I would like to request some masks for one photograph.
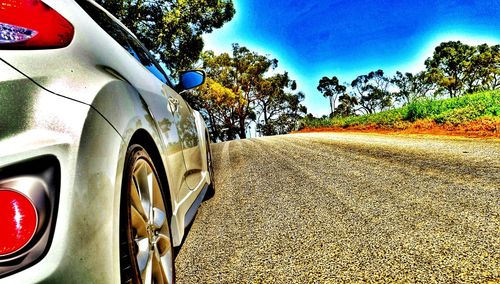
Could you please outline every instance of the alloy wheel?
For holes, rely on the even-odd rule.
[[[158,176],[150,159],[143,149],[141,149],[133,154],[131,166],[127,184],[128,188],[128,231],[128,245],[129,255],[134,277],[140,279],[142,283],[146,284],[153,283],[173,283],[174,274],[173,257],[173,251],[169,226],[168,216]]]

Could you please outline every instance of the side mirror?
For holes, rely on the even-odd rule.
[[[190,70],[188,71],[184,71],[180,73],[179,83],[177,87],[178,90],[181,91],[192,89],[201,85],[205,82],[206,75],[205,71],[201,70]]]

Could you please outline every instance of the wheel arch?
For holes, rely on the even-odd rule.
[[[146,151],[149,155],[152,160],[157,171],[164,190],[165,195],[170,205],[167,209],[172,217],[174,203],[173,205],[172,199],[173,201],[172,193],[170,189],[166,170],[159,151],[152,137],[146,130],[142,129],[138,129],[132,136],[127,146],[127,150],[132,144],[138,144],[142,146]]]

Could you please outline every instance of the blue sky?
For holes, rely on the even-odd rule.
[[[305,104],[310,112],[316,115],[329,114],[329,103],[316,89],[319,79],[324,76],[336,76],[343,82],[350,82],[358,76],[381,68],[389,75],[393,75],[397,70],[415,72],[422,70],[424,59],[432,55],[433,48],[443,41],[456,40],[475,45],[481,43],[500,44],[500,0],[433,1],[429,0],[371,1],[339,0],[325,1],[271,0],[234,0],[237,15],[222,28],[204,36],[206,49],[218,53],[231,51],[231,44],[236,42],[261,54],[266,54],[279,60],[279,71],[287,70],[298,83],[298,89],[306,94]]]

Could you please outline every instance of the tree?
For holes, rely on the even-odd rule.
[[[485,90],[492,90],[500,88],[500,45],[488,46],[487,44],[483,44],[476,47],[476,52],[470,60],[471,62],[471,68],[467,71],[471,74],[464,79],[465,92],[470,93]]]
[[[398,91],[393,94],[396,100],[404,104],[409,103],[413,98],[415,93],[413,92],[414,86],[415,78],[412,73],[407,72],[403,74],[399,71],[397,71],[395,76],[391,79],[391,83],[398,87]]]
[[[202,57],[203,67],[210,78],[203,87],[195,91],[198,95],[184,95],[193,107],[198,109],[207,120],[214,140],[221,140],[234,139],[235,137],[246,138],[246,132],[250,122],[257,121],[259,129],[266,135],[281,133],[288,131],[296,125],[299,116],[306,110],[300,103],[304,98],[302,93],[294,94],[290,93],[296,88],[296,82],[290,79],[287,72],[266,76],[271,71],[277,67],[278,61],[251,51],[234,43],[232,54],[224,53],[216,55],[211,51],[203,52]]]
[[[175,76],[178,71],[189,69],[198,60],[203,47],[202,34],[211,32],[231,20],[235,12],[232,0],[170,0],[166,1],[156,0],[95,0],[114,15],[138,37],[141,42],[166,65],[170,72]]]
[[[476,52],[476,48],[462,43],[459,41],[442,42],[440,45],[436,47],[432,57],[427,59],[425,63],[429,78],[440,87],[437,92],[446,92],[451,97],[461,96],[464,92],[464,82],[470,80],[470,78],[472,66],[471,59]]]
[[[285,134],[290,132],[299,128],[299,122],[302,117],[307,113],[307,108],[299,103],[305,99],[305,93],[299,92],[295,94],[287,93],[283,99],[284,109],[279,115],[276,119],[272,120],[270,124],[267,125],[268,133],[270,134],[264,134],[266,135]]]
[[[395,76],[389,81],[398,88],[398,91],[394,92],[393,95],[396,100],[404,105],[409,103],[415,99],[422,97],[426,97],[433,88],[433,84],[430,82],[426,82],[425,74],[421,72],[416,75],[408,72],[404,73],[397,71]]]
[[[329,98],[333,116],[348,116],[360,111],[367,114],[375,113],[393,106],[392,98],[401,104],[407,104],[415,99],[430,96],[434,98],[443,95],[454,97],[479,91],[500,89],[500,45],[489,46],[485,44],[470,46],[457,41],[443,42],[435,48],[433,55],[425,61],[426,70],[422,71],[417,74],[398,72],[390,79],[384,76],[384,71],[378,70],[358,77],[352,81],[348,96],[344,88],[338,88],[339,84],[336,77],[329,78],[324,76],[317,88],[325,97]],[[337,101],[337,95],[339,104],[337,108],[334,104]],[[395,87],[398,89],[393,92],[391,87]]]
[[[307,109],[300,104],[306,96],[302,93],[293,94],[289,92],[296,89],[296,82],[290,79],[287,72],[280,74],[276,74],[270,77],[263,79],[258,87],[255,97],[256,111],[260,114],[258,119],[257,130],[266,135],[272,135],[286,133],[292,130],[296,126],[301,115],[306,113]]]
[[[368,73],[370,74],[358,76],[351,84],[353,97],[356,97],[358,103],[361,108],[357,109],[366,113],[371,114],[381,111],[393,105],[391,95],[388,90],[389,83],[389,79],[384,76],[383,70],[379,70]]]
[[[357,98],[346,93],[345,93],[339,97],[339,103],[338,107],[334,110],[333,116],[340,116],[345,117],[353,115],[355,115],[355,107],[358,103]]]
[[[196,97],[198,102],[198,108],[202,114],[206,119],[208,128],[209,128],[212,141],[225,140],[230,140],[235,138],[238,132],[238,129],[235,125],[235,107],[238,103],[235,101],[244,99],[242,95],[234,93],[230,88],[225,87],[219,83],[210,78],[208,78],[205,83],[198,89]]]
[[[331,113],[332,114],[334,113],[335,109],[335,104],[339,95],[343,95],[346,91],[346,87],[340,84],[338,79],[335,75],[331,79],[325,76],[319,82],[318,87],[317,85],[317,90],[323,93],[323,96],[329,98]]]
[[[239,134],[240,138],[246,138],[246,130],[250,119],[251,120],[256,120],[256,115],[253,106],[259,86],[267,72],[274,70],[277,66],[279,60],[269,58],[251,51],[247,47],[242,47],[237,44],[233,44],[232,73],[232,86],[233,90],[242,92],[246,103],[238,105],[237,110],[239,129]]]
[[[213,141],[223,140],[231,140],[240,136],[239,112],[242,106],[248,105],[241,88],[238,88],[234,77],[235,71],[233,58],[227,53],[216,55],[211,51],[207,51],[202,54],[203,69],[207,72],[208,78],[203,86],[197,89],[183,94],[183,96],[190,104],[194,108],[199,110],[207,122]],[[248,113],[249,119],[255,116]]]

